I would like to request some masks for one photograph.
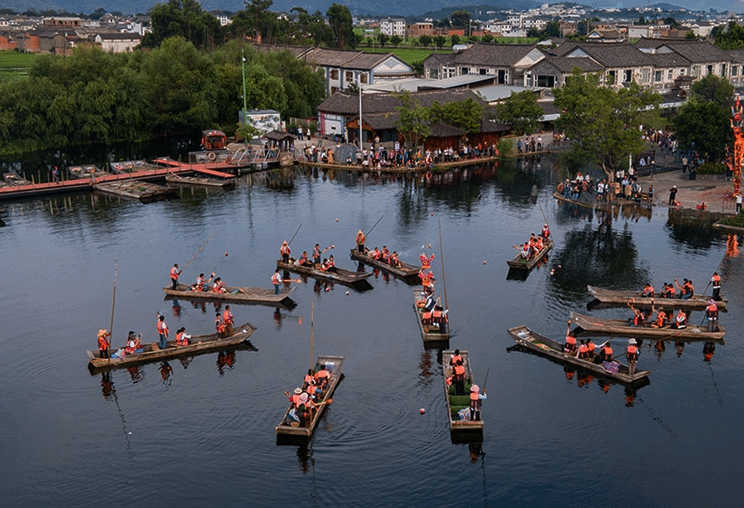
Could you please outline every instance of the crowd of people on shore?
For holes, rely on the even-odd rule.
[[[587,194],[599,202],[607,202],[623,199],[628,202],[640,202],[645,198],[652,202],[654,195],[654,188],[651,184],[645,192],[637,177],[635,172],[632,168],[627,171],[621,170],[616,171],[614,182],[608,182],[607,178],[595,179],[589,173],[583,175],[579,172],[573,180],[567,179],[558,185],[558,192],[568,199],[574,201],[579,201],[582,195]]]

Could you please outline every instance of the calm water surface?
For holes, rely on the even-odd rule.
[[[742,331],[735,323],[742,313],[742,256],[725,257],[727,240],[702,229],[672,225],[661,207],[650,218],[621,216],[600,227],[600,218],[560,208],[550,197],[557,174],[546,159],[539,167],[466,173],[446,185],[297,170],[244,177],[234,192],[184,190],[180,199],[147,204],[90,194],[4,205],[0,235],[0,266],[7,287],[0,298],[4,326],[0,339],[0,506],[240,506],[732,506],[740,501],[736,490],[743,447],[738,436],[743,416]],[[164,313],[172,331],[184,325],[190,334],[211,333],[215,307],[164,300],[162,290],[173,262],[183,265],[208,237],[219,233],[181,275],[188,282],[213,270],[230,285],[269,286],[280,244],[302,226],[292,244],[294,253],[332,244],[339,267],[356,268],[347,254],[358,228],[368,230],[384,214],[367,243],[397,250],[402,259],[416,263],[423,245],[432,245],[440,295],[445,282],[453,332],[451,347],[469,350],[477,381],[482,384],[489,370],[483,445],[452,444],[447,426],[439,351],[424,348],[415,320],[411,287],[395,279],[371,278],[373,290],[362,293],[303,282],[292,295],[298,306],[290,311],[258,306],[232,306],[237,322],[249,321],[258,327],[249,345],[228,356],[214,354],[112,372],[112,388],[87,371],[85,349],[94,349],[96,330],[109,326],[115,260],[118,264],[114,333],[117,346],[131,329],[154,341],[156,312]],[[720,265],[731,310],[720,319],[729,331],[707,362],[702,343],[689,343],[682,351],[644,347],[638,367],[651,369],[651,384],[634,392],[574,374],[544,358],[507,349],[513,344],[505,328],[525,324],[545,335],[561,338],[569,310],[586,311],[586,283],[628,290],[688,276],[700,291]],[[310,364],[310,302],[314,302],[315,354],[344,355],[346,376],[308,446],[277,446],[274,429],[288,403],[282,391],[295,388]],[[517,253],[511,247],[542,227],[544,213],[528,197],[534,183],[557,243],[548,263],[523,281],[507,279],[506,260]],[[592,311],[607,318],[628,316],[622,308]],[[441,220],[445,272],[443,278],[438,224]]]

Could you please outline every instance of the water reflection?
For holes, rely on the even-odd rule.
[[[161,379],[165,385],[170,386],[171,382],[170,383],[171,374],[173,373],[173,369],[167,361],[162,361],[159,366],[159,371],[161,375]]]
[[[685,244],[692,248],[708,250],[717,240],[719,233],[711,226],[722,217],[718,214],[704,213],[693,210],[670,208],[667,222],[665,228],[672,239],[679,243]]]

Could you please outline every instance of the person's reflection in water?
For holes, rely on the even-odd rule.
[[[298,446],[297,455],[299,466],[303,474],[307,474],[310,470],[311,464],[314,468],[314,460],[312,456],[312,451],[306,443],[302,445]]]
[[[565,376],[566,378],[569,382],[573,380],[576,371],[568,366],[564,366],[564,370]]]
[[[144,373],[140,366],[131,366],[126,368],[129,373],[133,383],[138,383],[144,379]]]
[[[654,348],[654,350],[657,357],[657,359],[659,362],[661,358],[665,351],[665,343],[663,340],[659,340],[655,343]]]
[[[710,363],[712,360],[715,350],[715,343],[711,342],[706,342],[703,347],[703,349],[704,361]]]
[[[236,357],[235,354],[235,350],[231,351],[222,351],[218,353],[217,360],[217,366],[220,377],[224,376],[225,370],[231,370],[234,366]]]
[[[273,316],[276,326],[277,331],[281,330],[283,317],[279,308],[276,308],[273,314]]]
[[[636,390],[629,386],[625,386],[625,406],[628,407],[633,407],[634,405],[635,398],[636,394]]]
[[[685,342],[683,341],[676,341],[675,344],[676,353],[677,357],[681,356],[684,350],[685,346]]]
[[[111,378],[111,372],[106,372],[101,374],[101,381],[102,393],[105,399],[108,399],[109,396],[111,396],[113,389],[113,384]]]
[[[611,385],[607,380],[602,379],[598,379],[598,385],[603,393],[608,393],[610,389]]]
[[[583,372],[579,371],[577,377],[577,386],[580,388],[586,386],[587,386],[595,379],[594,376],[586,372]]]
[[[194,357],[180,357],[179,360],[185,370],[188,368],[189,364],[193,361]]]
[[[163,382],[167,382],[173,372],[173,368],[169,364],[167,361],[162,361],[159,367],[160,374]],[[170,382],[166,383],[170,385]]]
[[[481,457],[485,458],[485,454],[482,450],[482,442],[477,442],[475,443],[469,443],[469,453],[471,464],[476,464],[478,460]]]
[[[180,317],[182,309],[181,305],[177,299],[176,298],[173,302],[172,306],[173,316],[177,318],[178,317]]]

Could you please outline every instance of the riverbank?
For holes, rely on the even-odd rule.
[[[680,169],[639,178],[639,182],[647,191],[652,184],[654,189],[654,197],[653,204],[659,206],[668,206],[670,188],[671,190],[675,185],[677,189],[676,201],[680,203],[679,208],[697,210],[699,205],[705,204],[706,211],[735,214],[735,200],[731,197],[726,197],[733,194],[733,183],[727,180],[721,175],[698,175],[696,180],[689,180],[689,173],[683,173]]]

